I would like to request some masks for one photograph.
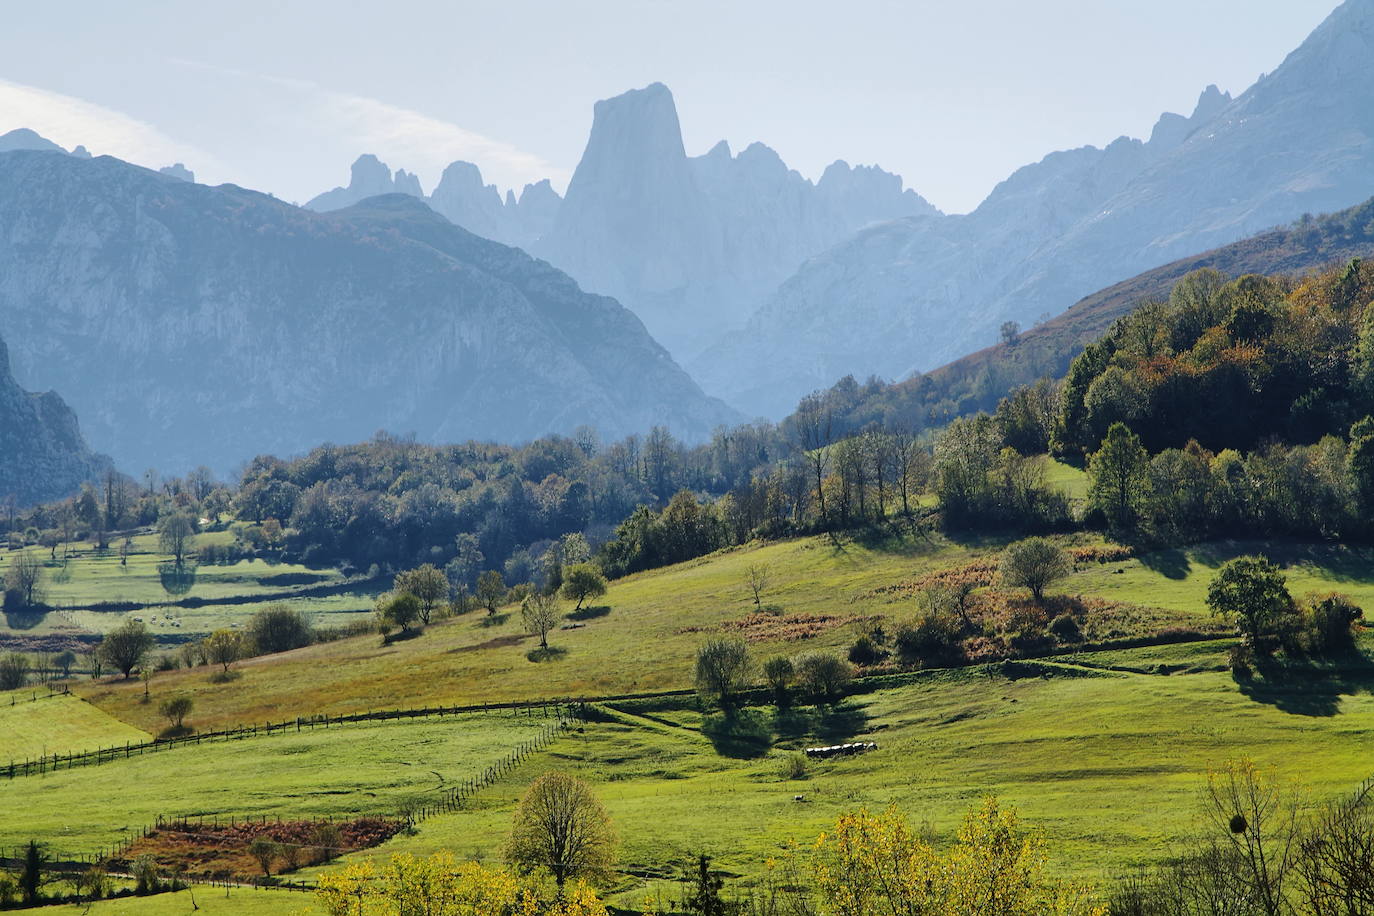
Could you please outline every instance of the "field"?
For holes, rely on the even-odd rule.
[[[8,812],[0,826],[0,847],[12,847],[39,836],[65,852],[88,853],[116,842],[159,817],[227,817],[268,816],[296,819],[397,815],[407,806],[435,799],[448,785],[475,775],[506,754],[512,746],[534,737],[549,720],[492,713],[387,723],[360,723],[172,749],[108,763],[0,782],[0,809]]]
[[[0,692],[0,733],[5,739],[0,748],[0,762],[5,764],[52,754],[64,754],[95,748],[148,741],[151,735],[116,719],[74,695],[48,695],[46,688]]]
[[[304,916],[322,913],[314,904],[313,894],[273,890],[195,886],[189,890],[152,896],[99,901],[93,904],[71,904],[44,908],[41,912],[55,916],[181,916],[192,911],[209,916],[283,916],[289,914]]]
[[[846,809],[894,805],[947,839],[964,811],[985,794],[996,794],[1047,835],[1060,869],[1100,882],[1157,859],[1190,827],[1206,771],[1245,755],[1327,798],[1348,791],[1374,771],[1367,752],[1374,735],[1374,675],[1244,694],[1223,667],[1220,653],[1174,647],[1116,653],[1100,662],[1147,667],[1170,662],[1193,672],[1164,675],[1117,673],[1088,677],[1074,666],[1045,667],[1045,675],[1011,679],[997,666],[916,676],[906,685],[857,696],[834,709],[747,708],[732,721],[681,702],[620,703],[612,721],[590,724],[583,735],[558,740],[546,753],[547,767],[569,770],[591,781],[614,818],[623,840],[620,868],[631,875],[618,887],[626,904],[640,899],[651,876],[705,848],[729,874],[758,875],[768,858],[783,855],[789,842],[809,842]],[[523,785],[541,766],[538,760],[479,797],[480,810],[428,820],[414,836],[395,838],[380,851],[453,849],[465,857],[494,859]],[[785,755],[806,745],[851,739],[877,741],[880,750],[862,757],[811,763],[807,779],[786,780],[779,769]]]
[[[844,810],[893,804],[946,839],[965,809],[994,792],[1048,837],[1057,868],[1101,883],[1162,857],[1191,824],[1208,769],[1245,755],[1309,786],[1313,799],[1333,798],[1372,774],[1367,750],[1374,737],[1374,670],[1356,660],[1339,669],[1304,669],[1239,684],[1225,663],[1226,639],[1062,654],[1045,661],[893,675],[874,681],[834,708],[753,706],[729,718],[681,695],[605,702],[600,714],[483,791],[460,812],[433,817],[363,856],[446,850],[495,864],[517,800],[532,778],[549,769],[568,769],[590,780],[623,838],[613,897],[624,906],[661,889],[692,850],[709,850],[726,871],[747,883],[791,842],[807,842]],[[693,653],[705,636],[727,626],[748,636],[755,658],[820,646],[843,648],[876,622],[888,631],[919,612],[918,585],[933,573],[995,558],[1005,541],[894,530],[868,537],[812,537],[743,547],[614,582],[605,596],[550,634],[551,653],[537,653],[514,608],[469,613],[384,645],[378,636],[362,636],[236,663],[237,678],[219,683],[206,668],[157,673],[144,703],[141,682],[76,680],[75,696],[0,708],[0,730],[66,750],[112,742],[114,728],[156,734],[167,724],[156,712],[160,697],[187,693],[196,704],[188,722],[202,731],[244,723],[422,705],[648,693],[690,687]],[[493,715],[341,727],[184,748],[0,784],[0,809],[19,813],[0,826],[0,847],[40,835],[59,849],[99,849],[161,814],[304,817],[389,814],[483,768],[544,723]],[[1206,585],[1222,561],[1261,549],[1285,567],[1293,593],[1335,589],[1374,604],[1374,552],[1335,546],[1235,542],[1100,562],[1086,561],[1052,592],[1118,603],[1142,626],[1216,630],[1205,606]],[[850,739],[876,740],[880,750],[864,757],[812,763],[804,780],[785,779],[781,765],[801,747]],[[744,572],[756,564],[769,568],[763,614],[753,611]],[[291,912],[310,903],[298,893],[262,912]],[[1079,549],[1105,546],[1092,535],[1062,539]],[[1056,464],[1048,470],[1072,485],[1077,470]],[[246,905],[278,897],[234,892]],[[162,912],[155,909],[96,909],[91,912]]]

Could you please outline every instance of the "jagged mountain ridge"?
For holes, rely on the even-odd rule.
[[[261,452],[294,453],[326,441],[356,441],[384,428],[436,442],[475,438],[517,441],[590,423],[611,437],[663,424],[695,440],[737,415],[705,396],[631,313],[611,299],[583,293],[568,276],[518,250],[468,234],[410,197],[392,194],[344,211],[320,214],[229,185],[214,188],[186,183],[107,157],[90,160],[23,150],[0,156],[0,327],[25,378],[59,386],[82,417],[91,440],[126,466],[179,470],[205,461],[222,470]]]
[[[70,495],[85,481],[93,479],[109,466],[108,460],[91,452],[81,434],[76,416],[56,392],[34,393],[24,391],[12,375],[7,345],[0,339],[0,503],[9,503],[21,507]]]
[[[1233,101],[1209,88],[1186,124],[1179,115],[1164,115],[1148,142],[1121,139],[1104,148],[1055,153],[1013,175],[969,216],[896,221],[870,229],[810,260],[754,313],[745,332],[726,335],[706,356],[686,363],[705,388],[750,413],[780,416],[804,394],[848,373],[897,377],[944,363],[995,339],[999,323],[1014,319],[1026,327],[1045,313],[1056,314],[1091,291],[1191,253],[1222,245],[1310,213],[1337,210],[1374,195],[1374,0],[1347,0],[1280,67]]]
[[[686,155],[675,103],[667,86],[658,83],[595,103],[589,142],[563,199],[547,180],[525,186],[519,197],[484,183],[478,166],[460,161],[449,165],[428,201],[435,210],[473,233],[524,248],[570,273],[584,288],[619,299],[643,319],[655,337],[680,359],[699,351],[724,327],[739,327],[755,304],[813,255],[869,224],[903,216],[938,214],[937,210],[893,175],[875,167],[833,162],[816,183],[802,177],[763,143],[753,143],[736,155],[723,140],[702,156]],[[354,164],[351,185],[315,197],[306,206],[320,210],[334,209],[392,189],[423,197],[417,184],[404,189],[373,156],[364,156]]]

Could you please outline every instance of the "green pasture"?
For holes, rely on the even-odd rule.
[[[283,819],[397,815],[407,805],[437,800],[444,788],[476,774],[509,753],[514,745],[534,737],[551,720],[493,713],[380,723],[360,723],[174,748],[110,762],[0,782],[0,847],[11,847],[37,837],[59,851],[88,854],[123,839],[161,815],[172,817],[279,816]]]
[[[1091,677],[1061,675],[1010,680],[996,667],[930,674],[905,686],[853,698],[833,709],[748,708],[731,719],[684,704],[623,704],[610,722],[589,724],[583,734],[563,738],[477,798],[475,809],[426,821],[414,835],[397,837],[379,850],[424,853],[446,847],[462,857],[496,861],[518,798],[530,780],[546,769],[568,770],[592,782],[621,835],[619,902],[638,902],[657,876],[704,848],[732,875],[759,875],[768,859],[785,855],[790,844],[810,841],[844,811],[895,805],[945,841],[964,812],[984,795],[995,794],[1047,836],[1057,868],[1101,883],[1163,857],[1192,828],[1207,770],[1247,756],[1310,789],[1313,800],[1337,796],[1374,772],[1368,750],[1374,740],[1374,674],[1305,676],[1277,685],[1240,689],[1228,674],[1212,670],[1170,675],[1120,673]],[[807,779],[791,780],[781,776],[782,758],[807,744],[875,740],[881,748],[865,756],[811,764]],[[1115,662],[1156,663],[1152,649],[1136,659],[1114,652]]]
[[[41,912],[47,916],[182,916],[193,911],[206,916],[306,916],[323,912],[314,903],[314,893],[292,892],[281,890],[194,886],[188,890],[148,896],[99,901],[92,904],[72,904],[44,907]]]
[[[151,735],[118,720],[74,695],[49,695],[45,686],[0,693],[0,765],[37,758],[42,755],[65,754],[91,749],[147,741]]]

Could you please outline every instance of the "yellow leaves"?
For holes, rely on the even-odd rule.
[[[842,816],[831,833],[822,834],[813,848],[812,872],[824,916],[1105,916],[1105,909],[1092,903],[1088,889],[1048,878],[1043,840],[1021,829],[1015,811],[1003,808],[990,797],[967,815],[950,850],[938,852],[913,832],[904,817],[893,807],[876,816],[864,810]]]
[[[581,882],[569,883],[560,899],[548,901],[535,888],[522,886],[519,880],[504,870],[488,869],[474,862],[457,863],[452,853],[440,852],[426,860],[407,855],[395,855],[382,867],[370,861],[351,864],[340,871],[322,875],[315,895],[330,916],[513,916],[607,916],[607,911],[593,890]]]

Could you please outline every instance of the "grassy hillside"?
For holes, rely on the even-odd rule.
[[[214,888],[197,886],[189,890],[153,896],[100,901],[92,904],[72,904],[46,907],[42,911],[45,916],[179,916],[192,911],[209,916],[281,916],[285,914],[305,916],[324,912],[314,904],[313,894],[275,890],[236,888]]]
[[[46,688],[29,688],[0,693],[0,734],[4,739],[0,746],[0,763],[33,759],[45,755],[71,753],[93,748],[144,742],[152,737],[148,733],[118,720],[74,695],[48,695]]]

